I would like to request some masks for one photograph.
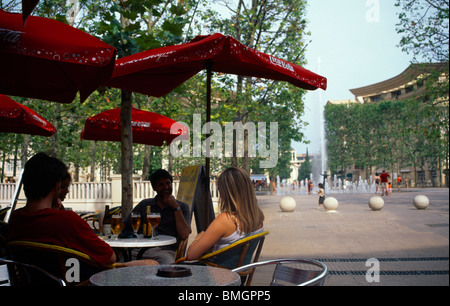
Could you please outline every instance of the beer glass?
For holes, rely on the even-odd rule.
[[[159,213],[152,212],[147,215],[147,221],[151,224],[152,228],[152,238],[150,239],[158,239],[155,234],[155,228],[159,225],[161,217],[160,213]]]
[[[113,215],[111,221],[111,231],[114,237],[114,240],[118,240],[118,235],[120,234],[122,225],[122,219],[121,215]]]
[[[131,215],[131,224],[133,231],[137,238],[137,233],[141,223],[141,217],[139,212],[132,212]]]

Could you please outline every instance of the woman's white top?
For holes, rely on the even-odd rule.
[[[228,246],[237,241],[246,237],[261,233],[264,231],[264,226],[263,226],[259,229],[250,233],[244,233],[239,230],[239,228],[238,224],[235,219],[236,228],[237,227],[235,232],[228,236],[227,237],[223,237],[218,240],[214,246],[213,251],[215,251],[223,248]]]

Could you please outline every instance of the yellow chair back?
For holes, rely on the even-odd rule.
[[[264,232],[243,238],[226,247],[204,255],[197,260],[209,266],[211,266],[228,269],[234,269],[252,263],[257,262],[261,253],[265,238],[270,232],[265,230]],[[247,284],[250,283],[253,275],[254,269],[245,272],[239,273],[242,277],[248,275]],[[186,256],[176,261],[176,263],[181,263],[186,260]]]
[[[64,280],[67,285],[87,285],[91,276],[96,273],[104,270],[113,268],[115,266],[102,266],[98,264],[88,255],[82,252],[72,249],[60,246],[37,242],[29,241],[12,241],[7,243],[7,249],[12,259],[21,262],[31,264],[37,266],[51,274]],[[16,281],[13,276],[12,282]]]

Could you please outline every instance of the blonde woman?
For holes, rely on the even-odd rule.
[[[264,231],[263,223],[264,217],[263,213],[258,206],[252,183],[248,174],[242,169],[232,167],[225,170],[219,177],[217,183],[219,194],[219,205],[221,213],[210,225],[205,232],[201,232],[195,239],[190,246],[187,252],[187,260],[195,260],[210,251],[214,251],[225,247],[247,236],[253,235]]]

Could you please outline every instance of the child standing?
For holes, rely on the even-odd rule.
[[[318,184],[319,190],[318,189],[317,193],[319,196],[319,204],[317,209],[321,210],[320,209],[322,204],[323,206],[323,203],[325,198],[324,187],[325,186],[321,183]]]

